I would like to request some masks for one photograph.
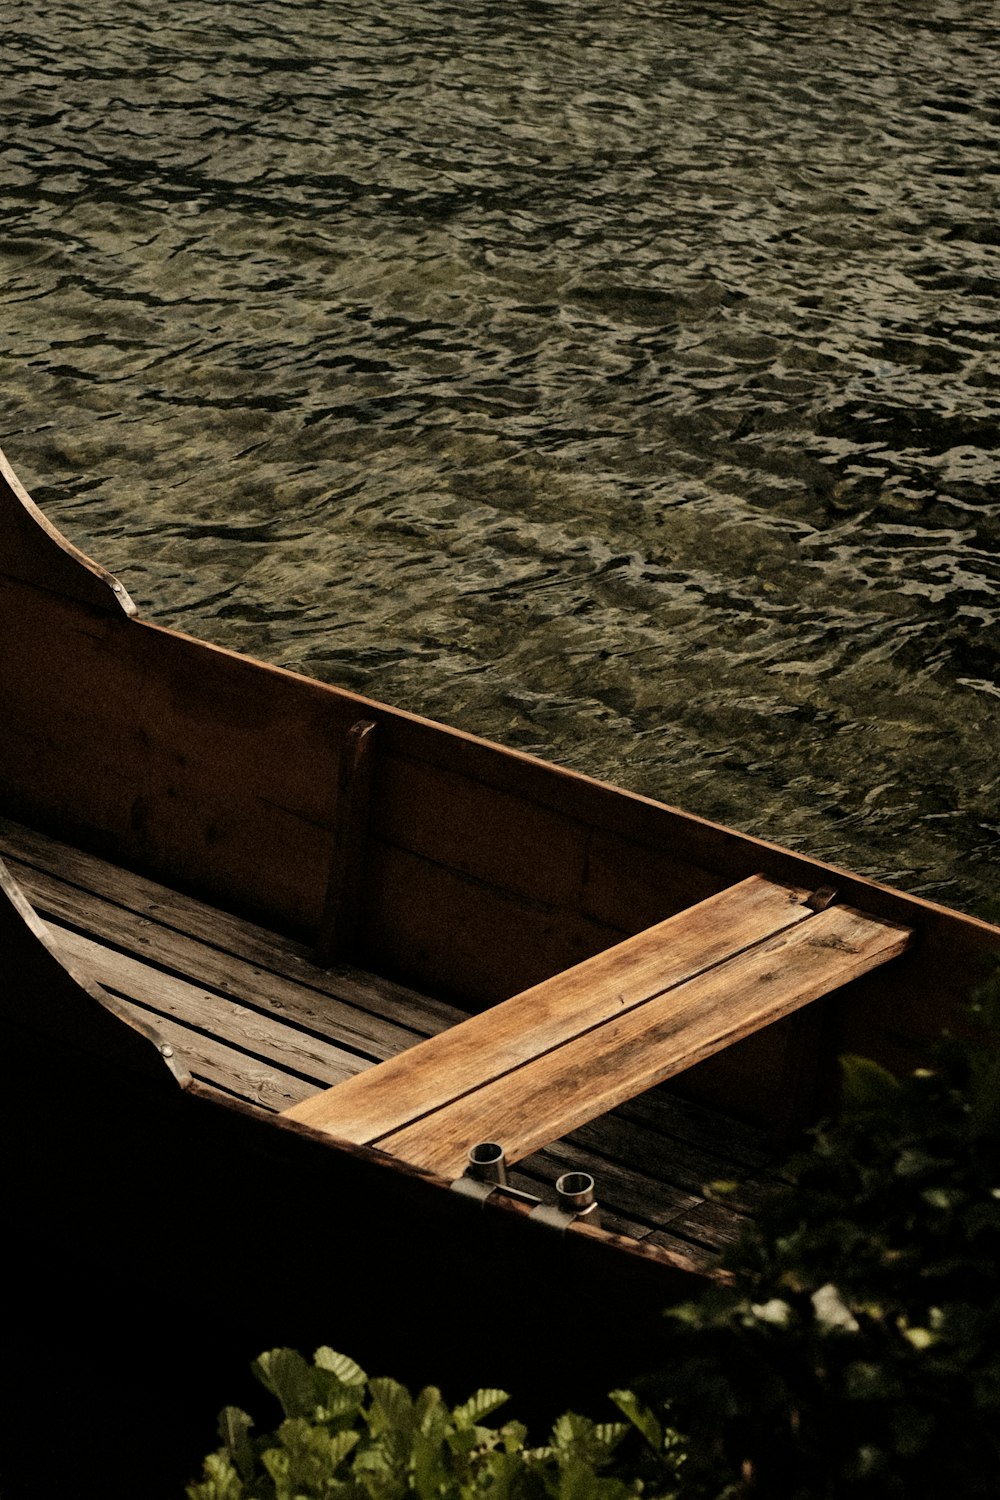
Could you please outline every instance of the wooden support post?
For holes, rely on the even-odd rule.
[[[352,948],[360,917],[372,771],[374,762],[373,749],[376,724],[368,720],[358,720],[348,730],[340,756],[330,870],[323,912],[318,929],[313,956],[317,965],[328,966]]]

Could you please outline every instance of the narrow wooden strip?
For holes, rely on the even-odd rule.
[[[748,1216],[735,1213],[726,1203],[704,1200],[697,1205],[667,1219],[662,1227],[649,1236],[650,1243],[672,1248],[678,1237],[693,1241],[712,1249],[717,1255],[737,1242],[750,1226],[751,1220]],[[760,1193],[761,1201],[766,1194]]]
[[[124,1001],[138,1019],[155,1025],[162,1038],[172,1045],[191,1075],[237,1098],[276,1113],[282,1112],[311,1089],[310,1083],[263,1061],[249,1058],[238,1050],[169,1018],[152,1013],[135,1001]]]
[[[680,1187],[648,1176],[637,1166],[623,1165],[604,1156],[598,1151],[582,1148],[571,1140],[563,1138],[545,1148],[545,1160],[553,1166],[554,1178],[568,1171],[585,1171],[595,1178],[595,1193],[601,1203],[617,1212],[650,1228],[668,1219],[696,1208],[706,1198],[702,1191],[686,1191]]]
[[[319,966],[329,966],[336,957],[344,956],[356,946],[358,924],[363,899],[365,848],[367,834],[376,724],[369,720],[359,720],[350,727],[341,748],[329,878],[313,956]]]
[[[733,1185],[726,1199],[727,1206],[742,1212],[752,1212],[754,1193],[744,1193],[741,1180],[748,1175],[745,1168],[679,1140],[670,1139],[622,1117],[617,1110],[577,1128],[553,1149],[591,1150],[646,1176],[657,1185],[696,1194],[699,1200],[705,1196],[706,1185],[723,1180]],[[656,1201],[657,1187],[650,1186],[649,1201]]]
[[[138,957],[177,974],[353,1048],[372,1059],[390,1058],[420,1039],[420,1033],[402,1027],[379,1016],[266,971],[233,955],[229,955],[150,920],[124,911],[119,906],[28,870],[12,861],[30,898],[44,916],[79,928]]]
[[[291,1111],[292,1117],[357,1143],[371,1142],[540,1055],[633,1008],[739,950],[790,925],[813,917],[803,903],[809,893],[754,876],[571,968],[416,1048],[373,1072]]]
[[[317,967],[302,944],[136,874],[6,818],[0,816],[0,853],[18,863],[18,878],[42,895],[51,888],[44,881],[46,875],[94,894],[139,915],[253,965],[330,996],[358,1006],[426,1036],[465,1019],[466,1011],[345,963],[326,970]]]
[[[468,1147],[482,1138],[499,1141],[512,1162],[707,1056],[904,951],[911,931],[836,905],[781,934],[510,1073],[462,1097],[379,1141],[380,1147],[415,1165],[455,1178],[463,1171]]]
[[[193,1026],[255,1058],[269,1060],[284,1071],[295,1071],[316,1082],[335,1084],[370,1064],[356,1055],[233,1001],[230,997],[190,983],[50,922],[50,930],[56,935],[60,948],[77,960],[96,981],[127,1000],[136,1000],[157,1014]]]
[[[616,1111],[623,1119],[645,1125],[665,1136],[685,1144],[691,1144],[745,1170],[761,1170],[767,1166],[773,1154],[761,1129],[671,1093],[669,1087],[654,1089],[643,1095],[624,1102]]]

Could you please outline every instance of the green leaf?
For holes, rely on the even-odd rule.
[[[244,1500],[245,1492],[244,1486],[239,1475],[225,1453],[215,1453],[205,1457],[203,1469],[204,1477],[202,1481],[186,1486],[186,1494],[189,1500]]]
[[[451,1417],[439,1389],[433,1386],[422,1388],[414,1402],[413,1409],[413,1419],[416,1429],[427,1434],[440,1433],[450,1424]]]
[[[316,1406],[316,1388],[311,1369],[303,1357],[293,1349],[280,1348],[262,1354],[252,1366],[254,1372],[264,1385],[278,1398],[286,1417],[312,1416]]]
[[[244,1482],[248,1483],[252,1480],[256,1467],[253,1445],[249,1435],[253,1425],[252,1419],[239,1408],[226,1406],[219,1416],[219,1436],[235,1468]]]
[[[602,1422],[595,1426],[594,1435],[598,1443],[607,1450],[609,1456],[630,1430],[630,1425],[626,1423],[614,1422]]]
[[[506,1452],[513,1454],[519,1453],[523,1450],[528,1433],[527,1426],[518,1421],[513,1420],[505,1423],[500,1430],[500,1437]]]
[[[414,1423],[414,1403],[409,1393],[403,1385],[389,1377],[376,1377],[369,1381],[372,1402],[369,1418],[373,1433],[390,1430],[408,1434]]]
[[[414,1437],[410,1459],[411,1484],[420,1500],[433,1500],[445,1491],[450,1475],[450,1467],[442,1441],[443,1429],[427,1431],[420,1428]],[[435,1420],[432,1413],[423,1419],[432,1426]]]
[[[464,1428],[476,1425],[510,1399],[508,1393],[498,1389],[488,1388],[479,1390],[463,1404],[454,1409],[453,1419],[457,1427]]]
[[[825,1330],[855,1333],[859,1332],[859,1324],[836,1286],[828,1282],[816,1290],[811,1297],[816,1322]]]
[[[406,1493],[408,1486],[406,1463],[408,1455],[408,1443],[400,1444],[401,1434],[397,1431],[387,1431],[371,1446],[359,1450],[354,1462],[354,1474],[360,1479],[372,1500],[398,1500]]]
[[[574,1446],[587,1443],[592,1437],[595,1425],[590,1419],[573,1412],[565,1412],[557,1418],[553,1426],[550,1442],[552,1447],[558,1452],[571,1450]]]
[[[647,1443],[654,1451],[659,1452],[663,1441],[663,1431],[660,1423],[652,1411],[639,1400],[632,1391],[622,1389],[610,1392],[610,1398],[643,1437]]]
[[[314,1364],[319,1368],[335,1375],[339,1381],[348,1386],[364,1386],[367,1382],[367,1376],[358,1364],[347,1356],[336,1352],[325,1345],[315,1351]]]
[[[360,1440],[360,1434],[353,1430],[331,1434],[328,1439],[327,1452],[332,1469],[336,1469],[353,1450]]]
[[[867,1058],[849,1054],[841,1056],[840,1063],[842,1074],[844,1109],[851,1112],[867,1112],[881,1107],[899,1092],[900,1086],[898,1081],[889,1071]]]

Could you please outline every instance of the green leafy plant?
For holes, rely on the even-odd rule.
[[[739,1491],[768,1499],[924,1495],[997,1496],[1000,1487],[1000,984],[995,978],[980,994],[974,1011],[982,1032],[976,1041],[946,1039],[929,1066],[900,1081],[866,1059],[844,1058],[844,1101],[841,1119],[816,1131],[811,1149],[792,1164],[792,1189],[776,1197],[729,1260],[734,1282],[672,1312],[671,1361],[650,1389],[672,1398],[698,1460],[690,1477],[712,1487],[735,1475]]]
[[[461,1405],[449,1410],[436,1387],[425,1388],[416,1397],[392,1378],[369,1378],[352,1359],[321,1347],[310,1364],[293,1349],[277,1349],[261,1356],[253,1368],[259,1379],[278,1400],[285,1417],[275,1431],[255,1438],[251,1418],[238,1408],[225,1408],[220,1419],[221,1448],[205,1459],[203,1479],[187,1487],[189,1500],[310,1500],[319,1496],[342,1500],[468,1500],[487,1495],[493,1500],[630,1500],[643,1491],[662,1500],[680,1500],[679,1477],[685,1458],[683,1441],[629,1391],[611,1394],[626,1421],[599,1423],[570,1412],[559,1418],[545,1447],[528,1447],[526,1426],[514,1420],[496,1428],[485,1421],[508,1399],[503,1391],[482,1389]],[[622,1468],[619,1454],[632,1438],[630,1456]],[[647,1479],[622,1477],[641,1466]]]

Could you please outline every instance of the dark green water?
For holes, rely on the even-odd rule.
[[[957,905],[974,906],[993,893],[998,863],[1000,396],[1000,6],[968,0],[684,4],[649,0],[404,0],[399,3],[7,0],[0,117],[0,442],[38,500],[69,535],[118,572],[147,616],[513,744]]]

